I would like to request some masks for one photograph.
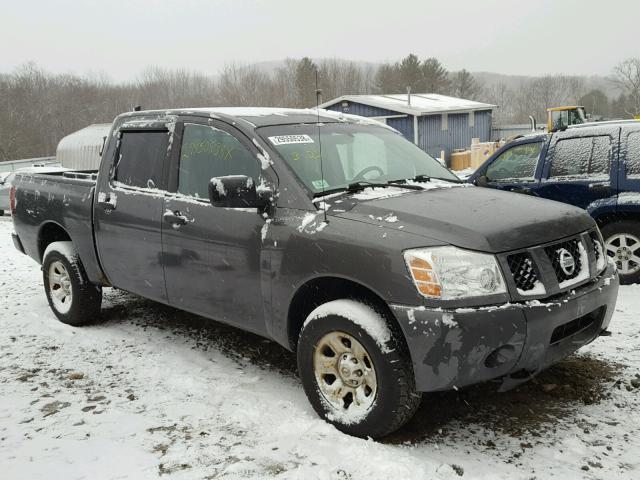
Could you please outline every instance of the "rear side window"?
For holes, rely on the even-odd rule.
[[[632,132],[627,136],[626,155],[626,171],[627,177],[631,177],[640,178],[640,131]]]
[[[168,133],[164,131],[137,131],[135,132],[125,132],[121,133],[120,146],[114,176],[114,180],[127,186],[147,188],[156,188],[161,186],[163,165],[167,153],[168,143]]]
[[[542,147],[542,142],[530,143],[515,146],[505,151],[488,166],[486,174],[488,180],[496,182],[521,181],[529,181],[534,180],[535,171]]]
[[[612,145],[610,136],[594,136],[592,137],[584,137],[564,139],[557,142],[555,146],[551,164],[550,177],[563,177],[580,176],[609,178]]]
[[[211,178],[230,175],[244,175],[250,177],[256,182],[260,175],[261,169],[256,156],[236,138],[227,132],[210,126],[193,124],[185,124],[181,149],[178,182],[178,192],[187,195],[205,199],[208,199],[208,184]]]

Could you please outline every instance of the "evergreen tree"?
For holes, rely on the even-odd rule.
[[[443,94],[447,93],[450,87],[448,72],[436,58],[427,58],[422,64],[422,73],[423,79],[422,92],[429,93],[438,93]]]
[[[481,91],[481,87],[478,81],[474,78],[472,74],[465,69],[462,70],[453,75],[451,92],[453,96],[465,99],[471,99],[473,100],[477,98]]]
[[[295,82],[299,106],[311,107],[316,105],[315,83],[317,67],[315,63],[308,57],[304,57],[296,64],[295,78]]]

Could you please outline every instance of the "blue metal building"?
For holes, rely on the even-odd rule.
[[[397,95],[345,95],[324,103],[320,107],[329,110],[375,118],[398,130],[407,138],[431,155],[438,158],[443,150],[447,160],[452,150],[470,148],[472,138],[479,138],[481,142],[491,141],[492,113],[497,106],[438,94],[399,94]]]

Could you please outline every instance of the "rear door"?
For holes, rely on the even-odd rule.
[[[618,178],[619,182],[619,192],[618,201],[625,211],[640,211],[640,129],[630,129],[624,128],[621,133],[620,147],[620,169]]]
[[[605,206],[615,205],[617,194],[618,144],[619,128],[610,128],[588,129],[576,128],[554,134],[551,140],[543,171],[542,178],[538,192],[541,197],[574,205],[587,210],[593,214],[596,210]]]
[[[539,139],[535,141],[519,143],[504,150],[489,162],[484,172],[487,179],[487,186],[493,188],[520,193],[535,195],[539,184],[537,172],[539,171],[539,162],[545,143]]]
[[[155,129],[124,129],[119,131],[115,149],[111,154],[114,161],[110,171],[101,170],[101,180],[97,187],[94,220],[97,250],[103,270],[110,282],[118,288],[161,302],[167,301],[162,260],[161,222],[165,179],[163,172],[167,158],[169,142],[169,132],[163,125]]]
[[[263,258],[262,243],[268,232],[269,222],[258,209],[213,207],[208,200],[208,182],[213,177],[232,175],[247,175],[258,185],[269,183],[273,185],[275,178],[271,169],[262,170],[255,146],[239,131],[222,122],[197,120],[177,123],[175,143],[180,144],[180,151],[171,167],[170,193],[165,197],[163,211],[169,213],[163,224],[163,250],[168,296],[171,305],[258,332],[264,331],[263,293],[261,286],[261,262],[269,260]],[[186,218],[186,224],[180,225],[172,223],[177,215]]]

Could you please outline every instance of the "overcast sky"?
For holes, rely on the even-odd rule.
[[[640,56],[640,46],[637,42],[640,0],[398,0],[392,1],[364,0],[161,0],[75,0],[0,0],[0,71],[6,72],[27,61],[33,61],[53,72],[105,73],[114,80],[133,79],[145,66],[182,67],[215,75],[228,62],[244,63],[277,60],[287,57],[334,57],[371,62],[394,61],[412,52],[423,58],[435,56],[450,70],[492,71],[501,73],[534,75],[548,73],[585,74],[609,74],[615,64],[629,56]]]

